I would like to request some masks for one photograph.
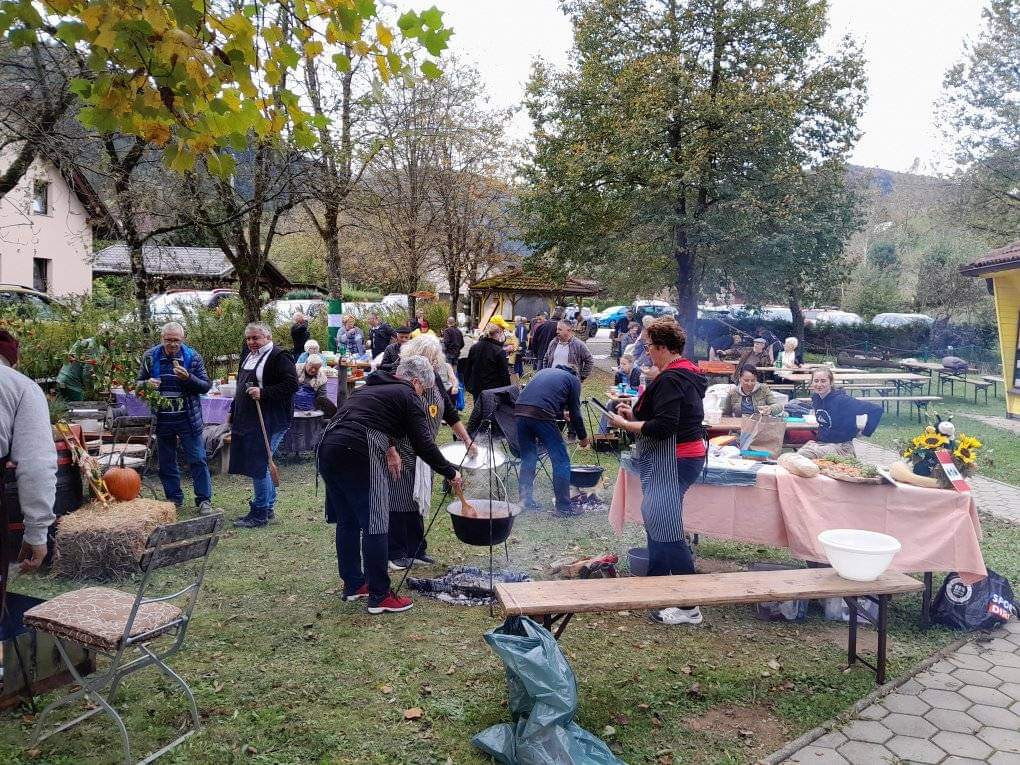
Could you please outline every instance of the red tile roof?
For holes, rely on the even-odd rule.
[[[986,256],[960,267],[960,273],[967,276],[982,276],[989,273],[1014,269],[1020,269],[1020,239],[990,252]]]

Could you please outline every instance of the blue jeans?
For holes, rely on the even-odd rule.
[[[465,407],[465,395],[464,382],[459,372],[457,375],[458,387],[458,391],[456,395],[455,406],[458,411],[463,411]]]
[[[648,576],[694,574],[695,570],[693,555],[685,540],[674,542],[659,542],[647,537],[649,555]],[[681,495],[681,524],[682,522],[682,497],[699,476],[705,464],[705,457],[696,458],[678,458],[676,462]]]
[[[181,485],[181,478],[177,460],[177,446],[179,442],[188,462],[194,489],[196,504],[211,500],[212,491],[211,478],[206,459],[206,454],[201,433],[181,432],[183,433],[157,433],[157,450],[159,466],[158,472],[166,498],[176,504],[183,504],[184,497]]]
[[[251,501],[251,515],[263,520],[268,519],[268,515],[274,509],[276,498],[276,488],[273,484],[267,464],[266,472],[261,478],[253,478],[253,497]],[[269,435],[271,451],[274,455],[286,434],[287,429]]]
[[[553,485],[557,511],[566,512],[570,510],[570,462],[561,432],[555,422],[526,417],[517,417],[517,435],[521,458],[519,485],[521,501],[526,505],[533,503],[533,486],[535,478],[539,443],[545,446],[552,463],[552,471]]]

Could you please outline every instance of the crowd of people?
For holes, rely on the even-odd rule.
[[[595,366],[591,351],[562,313],[490,320],[470,346],[452,316],[439,336],[420,314],[406,326],[392,327],[373,312],[366,317],[367,332],[350,316],[343,317],[336,341],[373,368],[361,388],[335,402],[329,393],[328,378],[335,373],[299,311],[290,326],[292,349],[276,344],[270,327],[257,321],[247,325],[227,422],[232,437],[228,471],[252,479],[248,512],[233,522],[241,530],[263,527],[274,521],[277,492],[271,463],[298,409],[318,409],[327,421],[316,454],[316,467],[326,486],[326,518],[335,525],[336,547],[344,600],[366,600],[369,613],[400,612],[412,607],[410,599],[392,592],[388,573],[435,560],[429,555],[423,519],[431,505],[435,472],[457,489],[463,478],[436,445],[443,425],[474,454],[480,427],[492,419],[485,400],[504,393],[513,404],[514,436],[520,459],[519,496],[525,509],[539,509],[533,489],[539,453],[549,455],[556,514],[570,515],[570,462],[560,421],[583,448],[592,443],[581,413],[582,386]],[[672,316],[637,320],[630,311],[611,328],[612,356],[618,361],[615,382],[638,397],[620,399],[603,419],[603,429],[613,428],[634,438],[634,462],[641,481],[650,575],[689,574],[695,570],[683,527],[683,497],[704,469],[708,451],[704,421],[705,375],[684,354],[689,337]],[[183,325],[172,321],[162,327],[159,342],[142,354],[137,383],[160,391],[154,410],[158,473],[166,498],[182,509],[185,503],[178,460],[181,452],[190,470],[197,513],[213,513],[213,488],[203,443],[201,398],[212,386],[200,353],[187,344]],[[37,445],[51,442],[45,397],[38,385],[16,372],[17,340],[0,331],[0,448],[18,462],[17,481],[25,518],[25,567],[37,566],[52,516],[54,453]],[[804,360],[794,337],[782,342],[761,328],[745,351],[736,349],[740,337],[724,336],[711,341],[710,354],[737,357],[734,383],[721,405],[725,416],[783,415],[786,402],[765,383],[760,367],[800,367]],[[799,450],[809,457],[852,454],[854,437],[873,433],[883,414],[880,406],[851,397],[835,386],[831,369],[813,369],[810,402],[818,421],[817,435]],[[85,384],[77,369],[86,354],[103,353],[104,336],[76,344],[58,381],[59,390],[81,393]],[[652,615],[663,624],[697,624],[703,619],[698,609],[665,608]],[[474,405],[466,424],[461,421],[466,389]],[[534,375],[522,386],[529,365]]]

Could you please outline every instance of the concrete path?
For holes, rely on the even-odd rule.
[[[992,638],[972,640],[860,711],[856,718],[842,724],[777,762],[818,765],[881,765],[885,763],[926,763],[932,765],[1020,765],[1020,623],[1014,620]]]
[[[976,420],[993,427],[1011,432],[1020,435],[1020,420],[1010,419],[1003,417],[977,414],[966,412],[961,412],[960,416]]]
[[[1020,488],[1003,482],[977,475],[967,479],[972,488],[972,493],[979,511],[1010,521],[1020,523]],[[898,458],[895,451],[877,446],[863,439],[859,439],[854,442],[858,457],[867,462],[885,467]]]

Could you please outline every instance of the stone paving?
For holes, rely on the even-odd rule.
[[[789,756],[783,763],[822,765],[866,765],[888,763],[924,763],[932,765],[1020,765],[1020,624],[1015,619],[989,639],[975,638],[859,712],[857,718],[836,727]]]
[[[1013,522],[1020,522],[1020,488],[978,475],[967,479],[971,486],[974,499],[979,511]],[[878,446],[859,438],[855,443],[856,454],[864,461],[884,467],[899,458],[895,451]]]

